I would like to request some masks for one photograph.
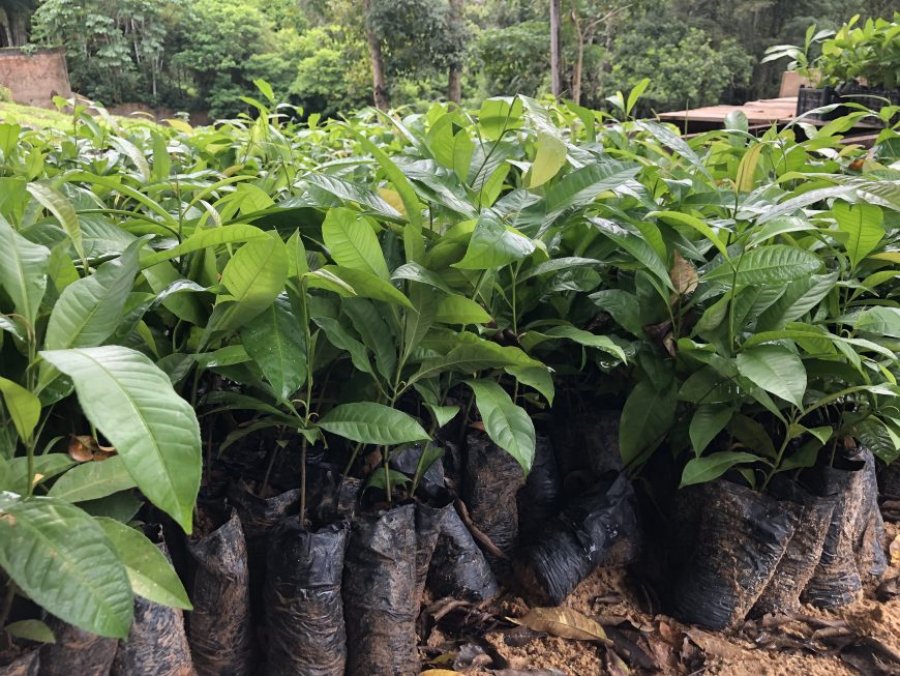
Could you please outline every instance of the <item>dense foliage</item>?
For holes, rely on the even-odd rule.
[[[20,591],[64,620],[107,636],[126,636],[134,594],[186,608],[185,592],[161,554],[130,523],[145,498],[188,532],[206,460],[248,435],[272,430],[283,443],[325,450],[390,500],[410,480],[388,468],[392,450],[406,443],[439,440],[448,426],[479,423],[528,472],[534,458],[536,427],[558,401],[598,401],[622,408],[619,445],[629,472],[638,473],[657,452],[678,463],[671,484],[708,481],[737,466],[747,485],[763,491],[774,474],[831,461],[840,443],[859,438],[887,463],[900,452],[897,374],[900,321],[896,265],[900,259],[900,134],[885,127],[873,151],[841,143],[842,133],[871,113],[860,111],[816,129],[800,122],[753,139],[739,117],[727,129],[686,140],[671,127],[631,118],[641,89],[615,97],[618,118],[572,105],[544,106],[529,97],[489,99],[472,112],[441,104],[399,119],[365,111],[344,123],[298,123],[283,115],[270,85],[260,81],[255,116],[207,128],[104,124],[77,108],[69,133],[0,126],[0,565],[9,577],[7,596]]]
[[[478,100],[484,96],[517,93],[535,96],[550,89],[548,1],[540,0],[403,0],[321,0],[265,2],[261,0],[41,0],[33,17],[32,40],[66,47],[74,90],[109,105],[128,101],[207,111],[215,118],[249,110],[239,96],[253,94],[252,80],[264,76],[281,96],[304,108],[305,112],[332,115],[372,101],[372,60],[382,60],[384,97],[395,106],[444,97]],[[647,76],[654,81],[643,102],[644,109],[673,109],[730,100],[742,100],[776,93],[780,69],[773,65],[756,65],[768,45],[799,42],[810,19],[824,28],[835,28],[858,12],[866,16],[886,16],[891,2],[754,1],[688,2],[681,0],[562,0],[563,96],[596,109],[616,90],[631,88]],[[454,72],[458,73],[458,87],[449,86]]]

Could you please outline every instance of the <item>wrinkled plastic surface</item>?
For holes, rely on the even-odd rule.
[[[803,599],[818,607],[831,609],[848,605],[859,597],[866,577],[877,578],[885,572],[887,563],[881,544],[884,538],[884,525],[877,501],[877,480],[874,456],[867,449],[861,449],[849,458],[837,458],[834,466],[817,468],[816,477],[821,491],[836,496],[835,507],[819,563],[803,595]]]
[[[467,461],[463,494],[463,498],[471,518],[476,527],[489,538],[500,551],[511,558],[517,544],[519,528],[517,494],[525,482],[525,475],[520,465],[506,452],[497,446],[484,434],[472,434],[467,437]],[[486,558],[497,575],[503,578],[509,571],[509,561],[485,553]]]
[[[442,529],[442,524],[447,507],[433,507],[419,502],[416,506],[416,573],[415,596],[417,606],[421,604],[422,597],[426,583],[428,573],[436,546]]]
[[[56,643],[46,644],[40,648],[40,666],[39,673],[44,676],[106,676],[109,672],[118,647],[118,640],[101,637],[78,628],[49,615],[46,622],[55,635]]]
[[[451,504],[442,509],[441,528],[428,574],[427,585],[437,597],[452,597],[477,603],[494,598],[499,592],[496,579],[482,552],[458,514],[454,505]]]
[[[418,492],[427,497],[433,499],[441,497],[446,491],[444,466],[442,460],[439,458],[431,463],[422,476],[418,486]],[[390,458],[390,467],[412,478],[416,473],[420,459],[424,450],[424,444],[410,444],[392,452]]]
[[[539,600],[556,605],[562,603],[578,584],[600,565],[624,565],[636,556],[639,544],[639,523],[632,486],[624,474],[611,484],[604,482],[575,500],[557,517],[542,524],[539,539],[524,550],[518,558],[517,574],[525,589]]]
[[[343,676],[346,662],[346,638],[341,585],[348,528],[346,524],[331,525],[314,532],[305,531],[295,518],[287,518],[270,537],[267,567],[267,577],[264,594],[268,632],[268,674],[275,676],[302,674],[306,676]]]
[[[518,492],[519,517],[521,524],[522,538],[528,538],[533,534],[536,524],[556,516],[563,505],[562,481],[553,447],[548,437],[539,435],[536,440],[535,458],[532,469],[526,479],[524,488]]]
[[[358,498],[362,487],[362,482],[356,478],[343,476],[337,468],[323,464],[311,468],[307,481],[308,499],[307,497],[308,515],[314,526],[325,525],[342,521],[351,521],[356,511]]]
[[[565,477],[573,472],[588,471],[599,477],[608,472],[618,473],[624,470],[618,444],[620,411],[599,410],[573,413],[555,418],[552,430],[552,439],[556,452],[561,473]]]
[[[199,675],[241,676],[255,673],[254,641],[251,615],[248,558],[244,534],[236,511],[232,510],[226,522],[208,535],[188,542],[188,549],[196,565],[191,597],[193,608],[189,616],[189,639],[196,669]]]
[[[724,629],[742,621],[772,578],[794,532],[799,515],[773,498],[721,479],[712,483],[686,489],[700,492],[702,506],[694,545],[673,588],[673,615],[681,621],[714,629]]]
[[[797,483],[782,475],[776,476],[771,485],[770,493],[794,510],[799,510],[799,517],[795,531],[771,580],[752,609],[752,614],[756,616],[772,613],[782,613],[798,609],[800,602],[800,596],[812,577],[822,553],[835,506],[835,496],[816,496]]]
[[[12,660],[12,662],[6,665],[0,665],[0,676],[39,676],[40,658],[39,651],[36,649],[19,656]]]
[[[370,676],[374,675],[415,676],[419,674],[419,666],[415,625],[417,606],[415,597],[416,563],[415,504],[407,504],[384,512],[356,516],[346,553],[342,588],[347,636],[347,676]]]

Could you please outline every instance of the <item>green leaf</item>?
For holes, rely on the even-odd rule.
[[[492,317],[475,301],[457,294],[440,296],[437,305],[435,322],[447,324],[485,324],[492,321]]]
[[[177,574],[168,560],[158,547],[137,530],[111,518],[97,517],[96,520],[117,552],[124,566],[133,592],[141,597],[162,605],[188,610],[192,609],[188,596]]]
[[[359,402],[337,405],[318,421],[318,426],[328,432],[356,442],[375,445],[394,445],[408,442],[430,440],[429,436],[416,419],[403,412],[384,405],[371,402]]]
[[[328,212],[322,225],[323,240],[334,261],[341,267],[367,272],[383,280],[388,280],[390,276],[380,245],[369,220],[355,211],[344,208],[332,208]]]
[[[535,158],[526,178],[526,184],[528,188],[533,189],[545,183],[554,177],[566,163],[567,151],[565,143],[554,134],[539,132],[537,142],[537,148]]]
[[[23,500],[11,493],[0,493],[0,565],[29,598],[59,618],[89,632],[113,638],[126,638],[132,621],[133,598],[125,571],[105,533],[93,519],[77,507],[55,498],[37,497]]]
[[[48,625],[39,620],[23,620],[7,624],[4,628],[7,633],[14,638],[46,644],[54,644],[56,640],[53,632]]]
[[[456,405],[446,406],[441,406],[426,404],[426,406],[433,416],[437,428],[442,428],[454,418],[460,411],[460,407]]]
[[[729,431],[742,445],[758,455],[776,459],[777,455],[770,433],[762,424],[745,415],[740,414],[733,416],[729,426]]]
[[[162,306],[180,319],[200,327],[205,322],[206,312],[201,302],[194,293],[170,293],[161,299]],[[142,270],[143,274],[154,293],[160,294],[183,283],[185,290],[190,290],[192,282],[182,277],[176,268],[170,262],[163,262]]]
[[[85,258],[82,233],[77,213],[73,204],[66,196],[46,183],[30,182],[26,187],[29,193],[46,209],[56,218],[72,242],[80,258]]]
[[[690,421],[689,432],[693,452],[699,457],[709,444],[726,426],[731,419],[734,413],[733,409],[729,406],[713,405],[705,404],[698,407]]]
[[[180,244],[174,247],[145,256],[140,260],[143,268],[150,267],[171,259],[208,248],[224,244],[247,242],[251,240],[264,238],[269,236],[266,232],[254,226],[245,224],[233,224],[220,227],[199,230],[187,238]]]
[[[619,442],[622,459],[626,466],[630,467],[640,463],[661,444],[673,424],[677,401],[677,391],[672,386],[661,390],[651,380],[641,380],[633,389],[624,405],[619,430]]]
[[[74,347],[94,347],[106,341],[115,331],[122,319],[124,308],[138,270],[138,254],[144,243],[141,239],[130,245],[119,258],[109,261],[100,266],[93,275],[81,279],[67,286],[54,306],[48,323],[45,346],[52,350]]]
[[[436,288],[448,294],[452,294],[454,292],[447,284],[439,274],[425,268],[417,262],[411,262],[397,268],[392,273],[391,279],[395,281],[400,279],[413,281]]]
[[[669,222],[673,222],[688,226],[703,235],[719,252],[727,260],[729,258],[726,245],[712,228],[704,221],[694,215],[679,212],[669,211],[656,211],[648,214],[646,218],[657,218]]]
[[[807,385],[807,373],[802,361],[795,353],[785,348],[773,345],[763,345],[746,349],[737,355],[737,367],[740,374],[764,390],[782,398],[799,408],[803,408],[803,398]]]
[[[411,303],[407,297],[387,280],[372,273],[364,270],[328,265],[317,271],[329,273],[351,287],[357,296],[386,302],[411,308]]]
[[[260,368],[264,376],[272,386],[273,391],[278,398],[285,401],[298,390],[305,380],[307,370],[305,336],[301,323],[301,318],[292,312],[289,300],[282,294],[269,307],[243,327],[240,333],[241,343],[248,354]]]
[[[214,330],[230,331],[238,328],[258,315],[273,302],[283,290],[287,280],[288,262],[286,248],[277,233],[273,232],[263,239],[254,239],[243,245],[227,263],[222,274],[222,284],[231,296],[220,296],[220,301],[226,301],[216,307],[217,315],[210,319],[210,327]]]
[[[478,221],[470,240],[464,258],[452,266],[461,269],[482,270],[504,266],[515,261],[523,259],[535,251],[535,245],[531,240],[520,233],[503,225],[499,220],[492,216],[483,215]]]
[[[46,290],[49,265],[50,250],[45,247],[31,242],[16,232],[4,218],[0,215],[0,284],[13,302],[16,312],[25,318],[30,326],[34,326],[42,300]]]
[[[48,495],[73,503],[103,498],[118,492],[136,487],[136,482],[128,472],[121,457],[117,455],[102,461],[86,462],[75,466],[60,477],[51,488]]]
[[[754,249],[714,268],[703,276],[702,281],[706,283],[720,282],[731,285],[733,278],[735,286],[778,285],[812,275],[822,267],[822,261],[818,256],[808,251],[787,245],[775,244]]]
[[[624,350],[607,336],[598,335],[570,325],[559,325],[542,332],[530,331],[523,335],[522,343],[530,349],[545,340],[562,339],[569,340],[583,346],[595,348],[615,356],[623,362],[628,363]]]
[[[394,377],[397,363],[397,352],[394,333],[391,325],[386,321],[381,308],[369,300],[362,298],[351,298],[343,301],[342,306],[345,313],[350,319],[353,326],[367,348],[374,354],[377,367],[380,374],[388,381]]]
[[[528,366],[511,366],[504,369],[508,374],[513,376],[517,381],[534,389],[542,395],[551,407],[555,396],[555,388],[550,369],[546,367]]]
[[[0,393],[18,434],[22,442],[29,442],[40,417],[41,407],[41,402],[33,393],[10,380],[0,377]]]
[[[175,393],[167,376],[144,355],[124,347],[109,346],[103,347],[42,352],[41,356],[73,380],[83,413],[115,447],[132,477],[149,500],[172,517],[189,534],[192,529],[192,513],[200,485],[202,456],[198,421],[192,407]]]
[[[879,207],[869,204],[862,203],[853,205],[843,201],[837,201],[832,208],[832,212],[841,231],[846,234],[846,248],[851,261],[851,265],[854,269],[866,256],[876,249],[885,234],[883,223],[883,212]]]
[[[494,381],[486,380],[470,380],[466,382],[475,394],[476,405],[482,419],[486,433],[495,444],[509,453],[520,465],[527,475],[530,471],[534,461],[536,438],[536,434],[532,420],[525,410],[515,404],[503,388]]]
[[[708,482],[717,478],[736,465],[757,462],[761,459],[749,453],[739,452],[719,452],[706,457],[694,458],[687,463],[683,471],[680,487],[682,488],[691,485]]]
[[[519,366],[544,367],[541,362],[530,357],[519,348],[507,346],[501,346],[494,342],[485,340],[471,334],[464,333],[455,337],[460,343],[444,355],[425,360],[419,371],[410,378],[410,383],[451,371],[467,373],[490,369]]]
[[[857,331],[895,338],[900,338],[900,309],[892,307],[872,307],[861,312],[853,319],[853,327]]]

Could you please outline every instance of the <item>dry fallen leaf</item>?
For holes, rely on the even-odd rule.
[[[687,295],[693,293],[698,286],[699,281],[697,271],[693,264],[682,257],[677,250],[674,254],[673,265],[670,271],[670,279],[676,292],[681,295]]]
[[[726,659],[741,659],[744,654],[740,648],[717,636],[697,629],[690,629],[685,632],[692,642],[698,646],[704,653]]]
[[[605,642],[607,638],[604,630],[601,625],[594,620],[570,608],[532,608],[525,616],[511,620],[534,631],[541,631],[562,638],[574,640],[597,641]]]
[[[87,435],[72,435],[69,442],[68,453],[72,459],[78,462],[103,461],[116,454],[115,448],[102,446],[97,441],[94,437]]]

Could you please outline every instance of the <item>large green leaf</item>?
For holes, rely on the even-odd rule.
[[[235,330],[258,315],[269,306],[284,289],[288,273],[288,258],[285,245],[274,231],[265,238],[252,240],[243,245],[227,263],[222,274],[222,283],[229,295],[220,296],[220,302],[210,323],[211,329],[226,331]]]
[[[740,374],[764,390],[782,398],[799,408],[803,408],[803,397],[806,391],[807,381],[807,373],[802,361],[797,354],[783,347],[772,345],[763,345],[746,349],[737,355],[737,367]]]
[[[890,307],[872,307],[861,312],[853,318],[853,326],[857,331],[895,338],[900,338],[900,308]]]
[[[409,299],[389,281],[368,271],[344,267],[327,265],[316,272],[329,273],[351,287],[357,296],[405,306],[412,307]]]
[[[353,441],[368,444],[389,445],[428,440],[429,436],[416,419],[403,412],[384,405],[371,402],[358,402],[339,405],[331,410],[318,421],[318,426],[326,431]]]
[[[521,466],[526,474],[530,471],[534,461],[536,436],[533,422],[526,411],[515,404],[505,390],[493,380],[471,380],[466,382],[475,394],[476,406],[481,416],[485,431],[495,444],[509,453]]]
[[[411,383],[447,372],[471,373],[482,370],[512,367],[545,367],[541,362],[530,357],[519,348],[508,346],[501,346],[494,342],[482,339],[468,333],[458,334],[456,339],[459,343],[444,355],[428,359],[423,362],[419,371],[410,378]]]
[[[757,462],[761,459],[749,453],[725,451],[699,458],[695,458],[688,462],[683,471],[680,487],[712,481],[717,478],[736,465]]]
[[[567,151],[565,144],[557,135],[542,132],[538,134],[536,154],[531,167],[527,175],[527,187],[532,189],[544,184],[555,176],[566,163]]]
[[[189,534],[192,529],[192,513],[201,480],[201,446],[198,420],[192,407],[175,393],[167,376],[144,355],[124,347],[108,346],[102,347],[41,352],[41,356],[72,379],[84,414],[116,448],[130,474],[148,499],[171,516]]]
[[[771,285],[782,284],[811,275],[821,269],[822,261],[817,255],[799,248],[780,244],[774,244],[754,249],[739,256],[733,257],[730,263],[722,263],[702,276],[702,281],[708,283],[716,282],[730,284],[734,281],[735,286]]]
[[[388,280],[390,276],[380,245],[369,220],[352,210],[344,208],[334,208],[329,210],[322,225],[323,240],[334,261],[341,267],[367,272],[383,280]]]
[[[435,319],[437,323],[454,324],[486,324],[493,320],[480,304],[464,296],[457,294],[440,296],[437,305]]]
[[[733,409],[729,406],[705,404],[698,407],[692,417],[689,427],[689,434],[693,452],[699,456],[713,440],[727,425],[734,413]]]
[[[33,600],[61,619],[89,632],[115,638],[125,638],[128,634],[133,612],[133,597],[125,570],[107,536],[92,518],[75,506],[54,498],[39,497],[23,500],[11,493],[0,493],[0,565],[18,586]]]
[[[133,593],[159,604],[188,610],[192,609],[188,596],[177,574],[164,554],[141,532],[109,517],[98,517],[96,520],[117,552],[126,571]]]
[[[286,401],[304,382],[307,368],[306,359],[305,333],[301,317],[293,313],[290,302],[285,296],[280,296],[263,312],[243,327],[240,334],[241,342],[247,353],[259,367],[265,377],[271,385],[276,396]]]
[[[559,325],[544,331],[527,331],[521,338],[522,344],[529,350],[544,341],[564,339],[583,346],[595,348],[615,356],[623,362],[628,362],[624,350],[607,336],[598,335],[571,325]]]
[[[245,242],[270,236],[266,232],[254,226],[245,224],[231,224],[225,226],[199,230],[174,247],[145,256],[141,261],[142,267],[150,267],[171,259],[218,245]]]
[[[41,403],[37,396],[25,388],[10,380],[0,377],[0,394],[12,420],[17,433],[23,442],[29,441],[40,418]]]
[[[119,258],[109,261],[100,266],[94,274],[79,280],[67,286],[54,306],[48,323],[45,346],[52,350],[74,347],[94,347],[106,341],[115,331],[122,319],[124,307],[138,270],[138,255],[144,241],[139,240],[132,243]]]
[[[81,258],[85,257],[83,242],[83,237],[77,213],[73,204],[66,196],[47,183],[31,182],[26,187],[29,193],[45,208],[55,217],[71,240],[77,253]]]
[[[677,393],[674,387],[661,389],[649,380],[642,380],[635,386],[624,405],[619,428],[619,442],[622,459],[626,466],[632,466],[645,460],[648,455],[660,445],[669,431],[674,420],[677,401]]]
[[[13,302],[16,312],[27,320],[30,326],[34,326],[40,305],[46,291],[50,252],[46,247],[31,242],[16,232],[4,218],[0,215],[0,284]]]
[[[48,495],[70,502],[79,502],[103,498],[118,492],[136,487],[136,482],[129,473],[121,457],[117,455],[104,461],[85,462],[73,467],[59,478],[49,491]]]
[[[535,246],[531,240],[515,230],[508,228],[493,216],[485,215],[478,220],[464,257],[461,261],[455,263],[454,267],[462,269],[482,270],[504,266],[515,261],[520,260],[534,252]]]
[[[883,224],[883,212],[879,207],[864,203],[853,205],[843,201],[839,201],[834,204],[832,210],[840,231],[846,235],[845,245],[854,269],[868,254],[875,250],[885,234]]]

